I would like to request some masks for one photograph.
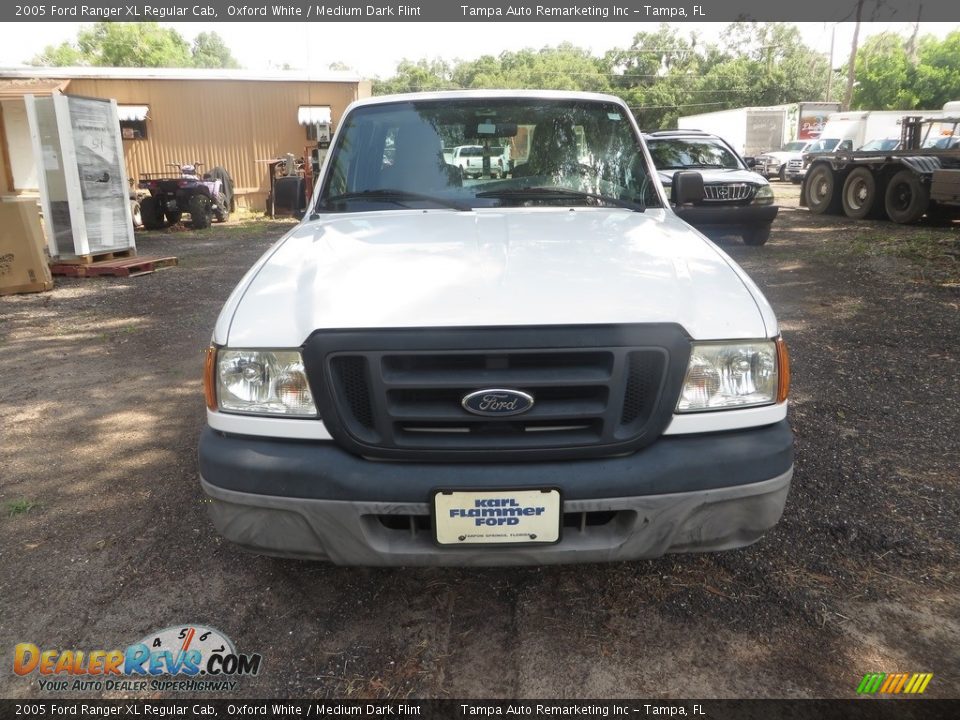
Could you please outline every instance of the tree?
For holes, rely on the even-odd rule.
[[[866,40],[858,51],[855,69],[856,84],[851,107],[868,110],[890,110],[939,109],[947,101],[960,99],[960,75],[956,69],[960,64],[960,31],[954,31],[941,40],[929,35],[919,39],[915,58],[911,57],[908,41],[900,35],[889,33],[876,35]]]
[[[719,57],[707,68],[698,90],[719,93],[725,90],[729,95],[715,98],[724,100],[726,108],[770,105],[824,99],[828,80],[831,72],[828,59],[804,44],[796,26],[782,23],[733,23],[726,30],[723,37],[725,46],[733,50],[726,58]]]
[[[221,37],[215,32],[201,32],[194,39],[191,52],[191,65],[200,68],[240,68],[239,64],[233,56],[229,48]]]
[[[547,87],[560,90],[578,90],[604,92],[610,89],[607,68],[602,60],[593,56],[586,50],[566,42],[554,47],[545,47],[539,50],[527,49],[503,52],[499,57],[485,56],[477,60],[458,63],[452,74],[452,79],[460,88],[519,88],[534,89]]]
[[[956,72],[960,64],[960,29],[949,34],[940,42],[930,35],[922,39],[919,44],[918,63],[916,67],[916,77],[914,84],[918,97],[917,107],[927,109],[941,108],[946,102],[960,99],[960,73]]]
[[[642,128],[654,129],[675,126],[678,116],[753,105],[768,105],[823,99],[831,71],[827,58],[804,44],[796,26],[782,23],[732,23],[724,32],[722,45],[703,43],[696,33],[679,34],[673,25],[661,24],[655,31],[637,33],[629,47],[612,49],[599,59],[588,51],[567,43],[554,47],[503,52],[498,56],[486,55],[471,61],[403,60],[393,77],[374,82],[374,94],[453,88],[542,88],[584,90],[616,93],[628,103]]]
[[[373,94],[378,95],[446,89],[453,87],[451,77],[451,65],[445,61],[438,58],[433,60],[422,59],[415,61],[405,59],[399,62],[394,76],[386,80],[376,79],[373,83]]]
[[[605,57],[611,72],[611,84],[632,109],[642,129],[654,129],[674,125],[683,108],[693,105],[699,94],[694,91],[702,69],[703,57],[699,50],[700,41],[696,34],[691,33],[688,37],[679,36],[668,24],[661,24],[656,32],[638,32],[628,48],[611,50]],[[703,111],[715,108],[706,107]]]
[[[914,70],[904,46],[903,38],[891,33],[882,33],[867,39],[859,49],[854,74],[857,81],[854,91],[852,106],[857,108],[874,109],[911,109],[917,106],[919,99],[912,81]]]
[[[34,65],[59,66],[72,65],[118,67],[221,67],[234,68],[239,66],[221,37],[216,32],[201,32],[191,46],[175,29],[163,27],[154,22],[138,23],[102,22],[80,30],[75,43],[65,42],[58,46],[48,46],[29,62]]]

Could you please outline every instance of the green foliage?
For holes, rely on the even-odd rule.
[[[233,56],[229,48],[221,37],[215,32],[200,32],[194,40],[191,51],[191,66],[201,68],[240,68],[239,64]]]
[[[915,51],[911,53],[908,41],[900,35],[885,33],[868,38],[858,51],[856,61],[856,82],[853,101],[854,109],[885,110],[939,109],[948,101],[960,99],[960,30],[948,34],[942,41],[932,36],[920,37]]]
[[[914,73],[913,65],[908,55],[902,38],[894,34],[884,33],[868,38],[858,49],[855,75],[858,85],[855,86],[852,106],[857,109],[910,109],[918,107],[919,97],[911,81],[911,77]]]
[[[191,45],[175,30],[152,22],[138,23],[102,22],[80,29],[75,42],[65,42],[57,46],[48,46],[30,61],[31,65],[50,66],[160,67],[203,67],[236,68],[240,66],[220,36],[214,32],[201,32]]]
[[[629,47],[612,49],[602,57],[594,57],[588,51],[568,43],[557,46],[505,52],[496,57],[488,55],[470,61],[401,61],[393,77],[374,82],[374,94],[457,88],[541,88],[609,92],[621,96],[635,112],[641,127],[653,129],[675,125],[678,116],[751,105],[765,105],[824,98],[829,70],[827,60],[802,43],[797,27],[780,23],[736,23],[728,27],[722,45],[706,44],[694,33],[683,35],[670,25],[662,24],[655,30],[637,33]]]
[[[395,75],[387,80],[376,79],[373,83],[373,94],[378,95],[446,89],[453,87],[451,77],[451,67],[449,63],[440,59],[429,60],[423,59],[416,61],[404,59],[397,66]]]
[[[726,27],[719,43],[704,43],[696,33],[687,34],[663,23],[656,30],[637,33],[628,47],[611,49],[601,58],[571,44],[486,55],[474,60],[403,60],[392,77],[374,81],[374,94],[457,88],[543,88],[611,92],[624,98],[645,130],[676,126],[677,117],[740,107],[824,100],[832,71],[827,58],[804,44],[796,26],[790,24],[737,22]],[[960,29],[941,41],[931,36],[920,38],[914,50],[906,38],[892,34],[873,35],[862,44],[857,56],[854,108],[868,109],[937,109],[950,100],[960,100]],[[840,99],[845,71],[833,77],[832,99]]]
[[[505,88],[524,88],[528,89],[547,88],[562,90],[581,90],[601,92],[609,91],[610,85],[605,66],[602,61],[583,49],[567,43],[554,47],[545,47],[539,50],[527,49],[503,52],[497,59],[487,56],[474,61],[462,62],[454,69],[453,77],[462,87]]]

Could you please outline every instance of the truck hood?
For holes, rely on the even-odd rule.
[[[699,168],[692,167],[683,169],[698,172],[702,175],[704,183],[708,184],[717,183],[742,183],[767,184],[767,180],[755,172],[741,169]],[[658,172],[662,183],[669,186],[672,182],[673,175],[680,169],[658,170]]]
[[[400,210],[325,216],[299,225],[267,253],[233,292],[218,321],[214,341],[236,347],[298,347],[316,329],[537,325],[678,322],[695,339],[760,338],[774,335],[777,324],[767,302],[739,267],[709,241],[665,209],[651,209],[642,214],[619,209],[554,207],[460,212],[449,210]]]
[[[761,157],[771,157],[782,163],[789,161],[789,159],[802,158],[803,151],[771,151],[762,153]]]

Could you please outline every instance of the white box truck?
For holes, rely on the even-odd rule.
[[[779,151],[790,142],[814,140],[818,137],[830,114],[839,110],[840,104],[835,102],[801,102],[773,106],[740,108],[682,117],[678,119],[678,129],[696,129],[721,136],[745,157],[753,157],[771,151]]]

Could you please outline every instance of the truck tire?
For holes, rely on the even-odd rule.
[[[132,223],[134,230],[140,228],[143,223],[140,202],[136,200],[131,200],[130,204]]]
[[[221,223],[224,223],[228,221],[230,213],[229,202],[223,193],[219,193],[217,197],[217,203],[218,209],[214,212],[216,220]]]
[[[815,214],[835,214],[840,210],[841,204],[835,175],[831,167],[823,162],[809,169],[804,182],[804,189],[809,209]]]
[[[211,203],[208,197],[199,194],[191,197],[188,206],[188,211],[191,215],[192,225],[194,229],[203,229],[207,228],[211,225],[212,219]]]
[[[144,197],[140,202],[140,212],[144,228],[148,230],[155,230],[164,228],[164,217],[160,205],[155,197]]]
[[[767,242],[771,233],[771,225],[748,228],[744,228],[741,234],[742,239],[745,245],[752,246],[762,246]]]
[[[778,174],[778,178],[780,182],[786,182],[786,162],[780,168]]]
[[[224,197],[225,201],[223,206],[225,207],[227,216],[235,209],[234,204],[234,183],[232,178],[223,166],[215,166],[209,173],[212,179],[221,181],[221,191]]]
[[[853,170],[847,177],[844,183],[842,193],[842,205],[844,213],[849,217],[857,220],[879,216],[883,210],[883,204],[876,180],[873,174],[869,169],[861,167]]]
[[[917,221],[923,216],[929,205],[929,188],[920,182],[920,178],[911,170],[905,169],[897,172],[891,179],[887,187],[885,195],[885,208],[890,220],[900,224],[909,224]]]

